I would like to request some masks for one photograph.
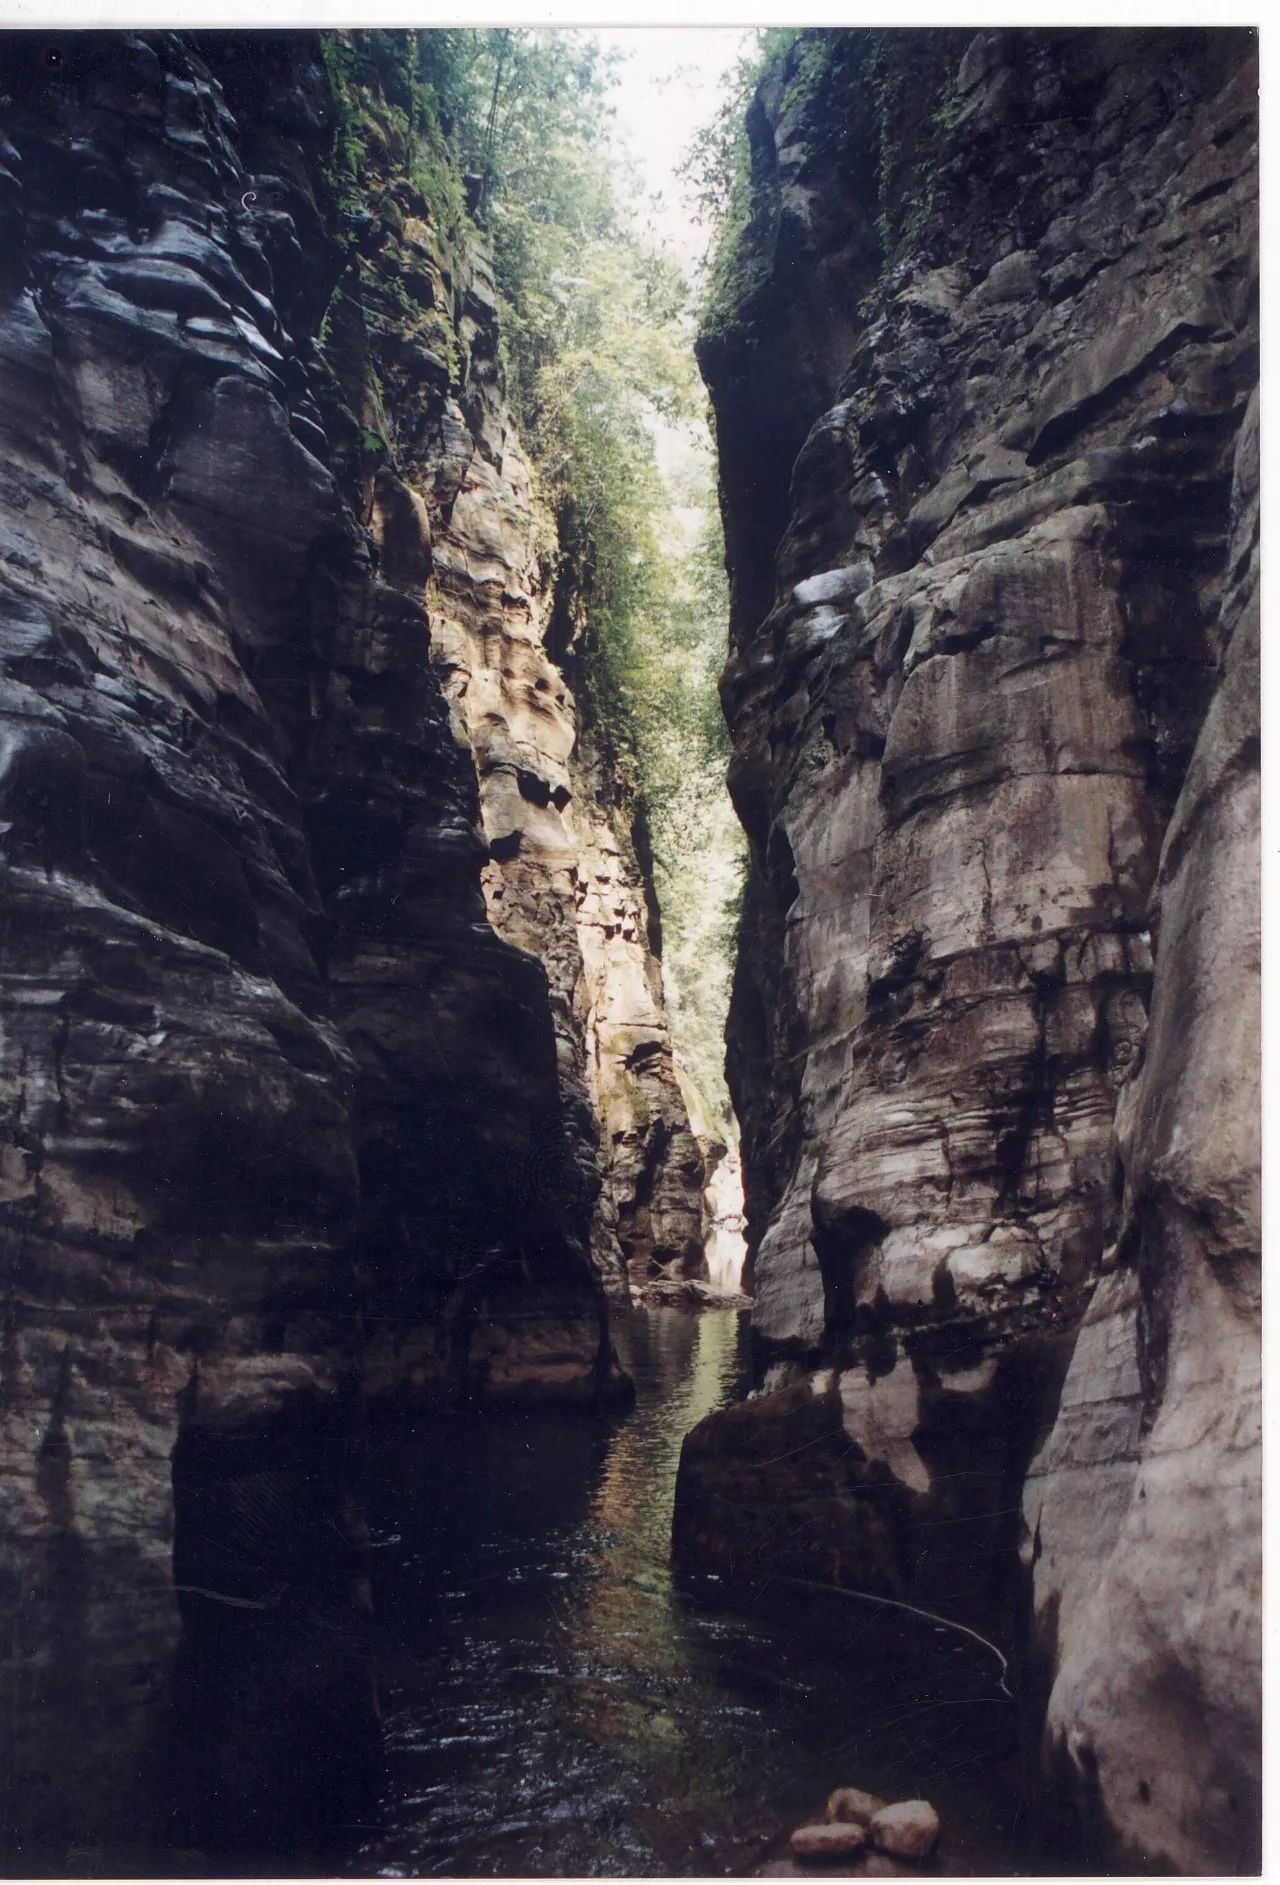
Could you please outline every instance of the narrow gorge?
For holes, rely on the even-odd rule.
[[[626,218],[608,116],[628,56],[573,33],[408,31],[0,33],[0,656],[2,1451],[4,1869],[7,1874],[810,1875],[786,1836],[840,1785],[938,1806],[940,1845],[838,1856],[850,1873],[1255,1872],[1261,1856],[1257,35],[1248,30],[810,30],[741,35],[684,170],[712,227],[695,328],[680,267]],[[710,400],[721,543],[693,366]]]

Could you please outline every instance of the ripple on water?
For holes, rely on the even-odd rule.
[[[653,1308],[623,1318],[618,1341],[638,1387],[635,1409],[619,1420],[551,1410],[517,1417],[449,1415],[380,1446],[367,1496],[375,1534],[388,1542],[375,1556],[389,1775],[380,1827],[363,1831],[346,1870],[382,1876],[720,1875],[753,1870],[772,1841],[815,1809],[832,1785],[856,1782],[903,1794],[927,1790],[941,1808],[978,1825],[981,1869],[1002,1869],[1004,1800],[988,1773],[1008,1738],[1009,1712],[973,1658],[947,1659],[946,1694],[939,1694],[937,1646],[904,1635],[901,1626],[804,1602],[769,1620],[703,1608],[671,1584],[668,1553],[676,1471],[683,1434],[706,1413],[738,1395],[744,1380],[739,1316]]]

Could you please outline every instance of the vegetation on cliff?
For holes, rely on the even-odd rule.
[[[934,210],[944,135],[956,116],[955,75],[969,34],[962,30],[826,29],[776,28],[762,32],[754,49],[742,58],[720,112],[694,139],[685,170],[696,200],[714,225],[715,238],[699,316],[700,331],[711,336],[738,326],[769,279],[780,202],[771,165],[752,160],[752,116],[764,107],[775,121],[803,110],[814,158],[831,160],[856,188],[873,221],[879,248],[879,272],[923,238]]]
[[[449,245],[483,243],[492,253],[506,391],[535,467],[548,519],[542,550],[549,583],[564,579],[585,621],[583,690],[609,732],[622,794],[651,835],[676,1030],[695,1077],[723,1124],[729,1123],[721,1047],[742,847],[723,792],[728,743],[716,686],[724,654],[728,601],[710,455],[692,446],[701,400],[693,358],[690,285],[668,254],[641,235],[627,207],[628,182],[612,130],[609,93],[615,57],[589,35],[496,28],[326,35],[325,58],[338,109],[331,181],[357,244],[369,173],[393,165],[413,179]],[[405,305],[390,312],[455,367],[457,342],[439,308],[423,309],[401,277]],[[365,447],[377,451],[376,424]]]

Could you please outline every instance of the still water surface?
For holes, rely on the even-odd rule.
[[[388,1876],[720,1876],[753,1872],[795,1823],[816,1816],[831,1786],[856,1783],[901,1797],[923,1793],[939,1806],[957,1868],[1002,1872],[1017,1868],[1017,1808],[1005,1784],[1013,1711],[995,1689],[991,1662],[948,1635],[853,1604],[793,1595],[770,1616],[743,1616],[674,1587],[669,1567],[671,1512],[681,1441],[693,1423],[743,1390],[743,1330],[735,1313],[652,1309],[619,1316],[618,1345],[638,1387],[634,1411],[607,1421],[581,1412],[452,1417],[380,1445],[368,1498],[376,1551],[388,1770],[380,1825],[366,1828],[346,1870]]]

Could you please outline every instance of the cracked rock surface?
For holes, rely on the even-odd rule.
[[[13,1869],[134,1869],[144,1854],[288,1850],[359,1808],[377,1737],[361,1520],[348,1501],[346,1459],[359,1409],[403,1411],[449,1396],[590,1399],[622,1390],[591,1245],[592,1200],[566,1130],[547,973],[488,920],[482,878],[489,859],[473,756],[432,660],[433,533],[502,419],[484,263],[450,248],[417,195],[352,218],[326,182],[334,106],[315,35],[67,34],[50,62],[42,34],[0,38],[5,113],[0,156],[0,837],[4,874],[3,1367],[5,1856]],[[421,332],[390,333],[380,252],[392,228],[416,247]],[[383,427],[371,357],[392,350],[412,438]]]
[[[758,270],[733,317],[700,345],[716,414],[734,600],[733,643],[723,689],[735,743],[730,782],[753,849],[728,1061],[744,1148],[761,1392],[694,1430],[682,1461],[676,1543],[688,1562],[740,1580],[782,1571],[921,1602],[1016,1646],[1031,1748],[1043,1737],[1044,1811],[1091,1854],[1197,1871],[1249,1869],[1257,1844],[1257,741],[1250,399],[1256,382],[1256,59],[1249,34],[1059,32],[947,33],[923,213],[885,263],[876,233],[876,78],[858,55],[806,98],[767,80],[750,117],[760,209],[747,239]],[[1194,1750],[1208,1720],[1214,1754]]]

